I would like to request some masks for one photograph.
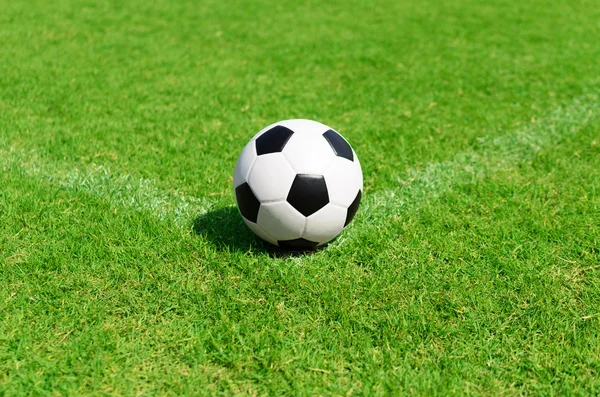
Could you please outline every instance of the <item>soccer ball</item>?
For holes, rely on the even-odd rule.
[[[234,186],[236,202],[244,221],[252,231],[265,241],[283,248],[295,250],[308,250],[324,244],[336,237],[350,223],[358,209],[361,198],[363,186],[362,170],[356,154],[347,141],[338,133],[329,127],[316,121],[296,119],[277,122],[265,128],[253,137],[240,154],[234,172]]]

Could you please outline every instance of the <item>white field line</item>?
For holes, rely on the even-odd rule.
[[[382,212],[396,215],[417,208],[422,202],[442,195],[454,186],[471,183],[477,180],[483,179],[497,172],[515,167],[518,163],[533,158],[540,150],[554,146],[563,140],[575,136],[582,128],[600,115],[600,102],[595,94],[576,99],[568,106],[557,108],[545,118],[529,124],[523,128],[498,137],[483,137],[478,139],[478,147],[468,152],[459,153],[450,161],[429,164],[422,170],[409,172],[398,181],[398,187],[370,195],[362,212],[376,216]],[[367,215],[365,221],[370,222],[371,215]]]
[[[55,185],[74,191],[81,191],[94,196],[107,199],[116,207],[125,207],[148,212],[162,220],[171,220],[183,226],[189,227],[190,219],[206,212],[210,208],[211,200],[187,196],[175,191],[165,191],[157,187],[155,181],[126,174],[112,173],[109,168],[102,166],[91,166],[83,170],[71,168],[64,164],[57,162],[50,162],[40,157],[34,152],[27,152],[19,151],[13,148],[0,148],[0,169],[16,169],[24,175],[36,178],[48,184]]]
[[[377,225],[383,216],[397,214],[418,208],[421,202],[440,196],[454,186],[473,182],[499,171],[509,169],[519,162],[531,158],[542,149],[553,146],[576,133],[600,113],[600,103],[596,96],[590,95],[574,100],[570,105],[556,109],[546,118],[530,124],[522,129],[497,137],[479,138],[479,147],[469,152],[458,153],[451,161],[428,164],[422,171],[411,171],[398,181],[398,187],[366,196],[361,206],[360,224]],[[65,164],[45,160],[34,151],[24,152],[5,146],[0,146],[0,168],[7,170],[18,170],[25,175],[37,178],[47,183],[75,191],[81,191],[110,201],[114,206],[132,208],[136,210],[150,212],[159,219],[173,221],[185,228],[189,228],[194,218],[205,213],[216,204],[216,200],[186,196],[177,191],[162,191],[152,180],[137,177],[127,174],[117,174],[102,166],[91,166],[83,170],[72,168]]]

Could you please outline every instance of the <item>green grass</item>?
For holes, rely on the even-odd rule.
[[[0,1],[0,335],[0,395],[212,395],[216,394],[361,395],[600,395],[600,43],[600,9],[595,1],[414,1],[276,2],[160,1],[154,2]],[[312,118],[333,126],[349,139],[362,161],[366,198],[353,224],[331,245],[310,255],[285,255],[267,250],[245,227],[232,204],[231,179],[237,154],[253,134],[273,121],[293,117]]]

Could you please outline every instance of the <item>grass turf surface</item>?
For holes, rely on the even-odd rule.
[[[600,14],[594,1],[459,2],[351,2],[323,5],[304,2],[248,2],[236,4],[179,2],[0,2],[0,40],[4,43],[0,61],[0,167],[0,394],[174,394],[252,393],[325,394],[600,394],[600,247],[600,132],[598,120]],[[230,182],[235,159],[248,138],[269,122],[292,117],[313,118],[333,126],[349,139],[360,157],[365,175],[365,202],[354,224],[329,247],[310,256],[273,256],[245,229],[234,211]],[[521,131],[533,141],[511,142]],[[474,161],[466,161],[460,153],[474,153]],[[554,139],[539,139],[552,129]]]

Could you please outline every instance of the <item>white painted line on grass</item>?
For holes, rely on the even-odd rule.
[[[107,199],[116,207],[125,207],[148,212],[162,220],[172,220],[183,226],[189,227],[190,219],[204,213],[209,209],[211,204],[210,200],[187,196],[175,191],[165,191],[157,187],[155,181],[126,174],[112,173],[109,168],[97,165],[91,166],[84,170],[69,167],[65,164],[57,162],[51,162],[38,156],[35,152],[24,152],[11,148],[0,148],[0,167],[4,169],[16,169],[25,175],[36,178],[46,183],[60,186],[73,191],[81,191],[94,196]]]
[[[562,140],[572,136],[599,114],[600,106],[597,96],[589,95],[574,100],[570,105],[556,109],[546,118],[530,124],[522,129],[497,137],[480,137],[478,147],[469,152],[458,153],[451,161],[430,164],[420,171],[411,171],[401,178],[397,188],[367,195],[361,206],[361,220],[357,223],[374,225],[387,214],[397,214],[417,208],[422,202],[441,195],[455,186],[476,181],[501,170],[509,169],[519,162],[531,158],[542,149],[554,146]],[[188,229],[194,218],[205,213],[216,204],[215,200],[186,196],[176,191],[161,190],[152,180],[137,177],[127,174],[117,174],[102,166],[91,166],[83,170],[72,168],[68,165],[43,159],[35,151],[25,152],[4,145],[0,147],[0,168],[18,170],[24,174],[74,191],[82,191],[95,196],[108,199],[113,205],[148,212],[163,220],[171,220]]]
[[[578,98],[567,106],[558,108],[549,114],[546,118],[532,122],[520,129],[498,137],[483,137],[478,140],[478,146],[471,151],[459,153],[450,161],[429,164],[422,170],[409,172],[398,181],[398,187],[370,195],[363,212],[374,211],[374,216],[383,211],[396,214],[417,208],[422,202],[442,195],[454,186],[470,183],[487,177],[499,171],[510,169],[525,160],[533,158],[540,150],[554,146],[563,140],[574,136],[586,125],[600,114],[600,102],[595,94]],[[372,218],[368,214],[366,218]]]

